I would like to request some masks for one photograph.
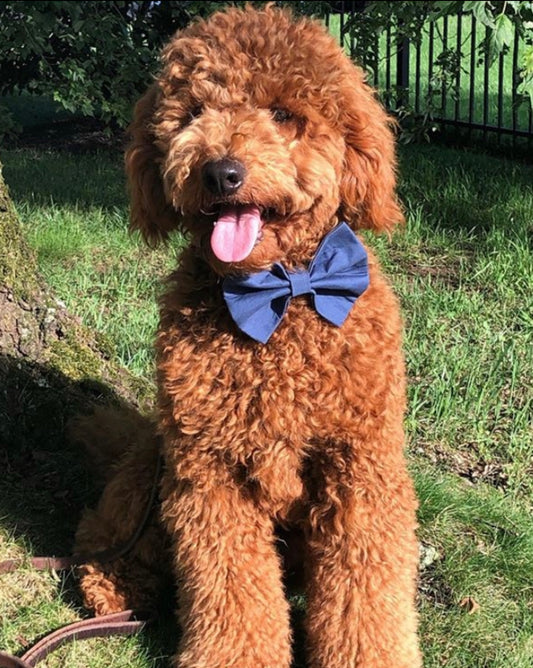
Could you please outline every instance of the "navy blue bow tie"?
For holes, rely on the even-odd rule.
[[[292,298],[307,294],[311,295],[315,310],[325,319],[339,327],[343,324],[356,300],[369,286],[368,262],[366,250],[346,223],[342,223],[324,237],[309,268],[289,273],[281,264],[274,264],[271,269],[248,275],[228,277],[222,282],[223,296],[233,319],[240,329],[252,338],[262,343],[266,343],[282,319]]]

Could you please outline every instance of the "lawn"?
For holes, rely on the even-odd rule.
[[[410,408],[407,420],[410,462],[420,499],[420,538],[424,547],[419,593],[422,643],[426,668],[530,668],[533,663],[533,447],[532,419],[533,323],[533,167],[475,153],[428,146],[403,146],[400,157],[400,192],[407,211],[407,225],[391,239],[366,237],[376,248],[402,302],[405,320],[405,346],[410,382]],[[152,341],[156,320],[155,300],[162,277],[173,264],[180,239],[173,239],[168,248],[150,252],[126,232],[127,206],[120,156],[109,154],[85,156],[11,149],[0,154],[5,174],[29,239],[38,254],[41,270],[61,301],[104,337],[112,354],[134,373],[151,379],[153,372]],[[72,582],[25,570],[3,578],[0,593],[0,648],[18,651],[25,642],[79,615]],[[65,649],[47,663],[48,667],[166,666],[167,644],[150,636],[131,640],[93,641]],[[0,555],[29,546],[6,531],[0,533]]]

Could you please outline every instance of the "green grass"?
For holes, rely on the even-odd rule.
[[[420,590],[421,633],[426,668],[530,668],[533,663],[533,436],[532,432],[533,394],[531,379],[533,365],[533,168],[483,155],[434,147],[403,147],[400,159],[400,192],[407,211],[407,226],[391,239],[367,237],[376,248],[402,302],[405,320],[405,346],[410,382],[410,408],[407,420],[411,463],[420,500],[420,539],[436,553],[436,560],[422,571]],[[127,236],[127,206],[120,158],[111,155],[79,156],[25,151],[3,151],[4,173],[44,275],[67,306],[107,340],[113,355],[134,372],[151,378],[153,362],[151,348],[156,319],[155,299],[160,279],[174,263],[175,249],[148,252],[135,237]],[[15,651],[48,629],[78,617],[72,583],[26,570],[2,579],[0,598],[0,646]],[[50,666],[166,666],[164,643],[143,639],[79,643],[48,662]],[[0,530],[0,557],[29,547]],[[470,615],[460,602],[470,596],[480,607]]]
[[[455,668],[505,668],[517,666],[524,668],[533,665],[533,581],[531,577],[533,562],[533,534],[530,514],[517,502],[487,486],[470,487],[451,475],[444,475],[417,466],[417,489],[421,503],[419,515],[421,525],[420,534],[425,542],[437,549],[439,559],[420,573],[420,607],[425,666]],[[469,597],[479,606],[472,614],[460,603]]]
[[[533,393],[531,383],[533,364],[533,255],[532,251],[533,219],[533,169],[490,157],[427,147],[419,147],[402,155],[400,193],[408,208],[409,218],[405,233],[396,237],[392,246],[387,248],[384,259],[401,297],[406,315],[406,342],[411,382],[411,407],[408,422],[414,448],[424,449],[429,442],[445,458],[447,450],[463,457],[479,470],[488,466],[487,477],[498,475],[506,478],[509,491],[533,499],[532,469],[533,453]]]
[[[0,618],[6,621],[0,625],[0,648],[5,651],[16,652],[20,650],[21,645],[29,644],[39,637],[54,629],[79,620],[78,616],[74,608],[66,603],[64,599],[57,590],[62,588],[61,582],[46,574],[23,569],[15,573],[2,576],[2,589],[11,593],[16,592],[16,597],[0,595]],[[139,639],[134,638],[125,641],[116,639],[83,641],[68,645],[53,654],[46,661],[47,668],[59,668],[63,666],[78,666],[85,668],[106,668],[111,665],[115,668],[125,668],[129,666],[144,668],[155,664],[149,660]]]

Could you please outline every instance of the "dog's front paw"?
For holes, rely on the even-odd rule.
[[[125,594],[119,587],[114,577],[107,575],[96,567],[89,564],[81,567],[82,574],[80,581],[80,586],[83,596],[85,607],[93,611],[96,616],[104,615],[119,612],[129,608],[128,602]]]

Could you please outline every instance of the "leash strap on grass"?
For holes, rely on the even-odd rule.
[[[146,626],[148,619],[132,610],[122,612],[110,614],[77,622],[63,627],[49,634],[27,651],[19,658],[0,652],[0,668],[33,668],[53,651],[66,642],[88,638],[105,637],[116,635],[130,636],[139,632]]]
[[[28,559],[11,559],[0,562],[0,575],[13,572],[27,564],[38,570],[57,570],[55,571],[68,570],[75,566],[85,562],[79,560],[75,557],[36,557]]]
[[[0,668],[33,668],[50,653],[65,642],[84,638],[107,637],[113,635],[132,635],[142,630],[147,625],[147,618],[141,614],[130,610],[80,621],[61,628],[44,637],[19,658],[0,651]],[[162,464],[162,458],[158,457],[153,483],[142,519],[133,535],[128,541],[103,551],[91,554],[68,557],[35,557],[31,559],[13,559],[0,562],[0,574],[11,573],[27,563],[38,570],[66,570],[93,561],[101,563],[109,562],[122,557],[132,550],[146,528],[154,510]]]

